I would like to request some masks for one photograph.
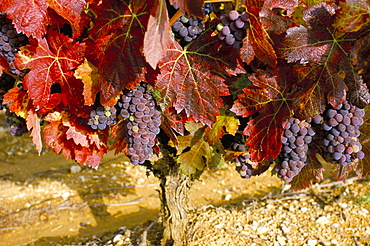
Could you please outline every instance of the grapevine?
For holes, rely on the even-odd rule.
[[[291,182],[308,163],[318,161],[314,158],[309,158],[313,133],[294,132],[286,124],[293,126],[291,115],[296,112],[295,121],[308,125],[301,129],[309,129],[311,119],[318,113],[323,116],[323,120],[314,124],[325,133],[316,135],[319,153],[328,161],[346,166],[358,160],[363,160],[366,152],[361,143],[360,133],[365,111],[358,107],[365,107],[368,101],[367,74],[361,74],[368,62],[359,51],[366,51],[366,25],[353,32],[340,21],[348,12],[335,13],[338,6],[322,3],[308,7],[303,13],[306,24],[299,27],[295,26],[290,16],[280,15],[267,5],[259,7],[229,3],[225,5],[205,3],[198,9],[190,10],[179,4],[162,6],[165,10],[174,9],[170,16],[177,16],[173,23],[159,14],[159,8],[154,8],[154,1],[144,6],[136,5],[134,1],[108,0],[101,5],[93,4],[86,6],[92,11],[82,12],[83,7],[72,4],[68,6],[81,14],[75,21],[71,21],[69,11],[58,12],[68,23],[56,33],[55,27],[19,20],[9,4],[3,4],[0,17],[2,66],[8,72],[3,74],[1,87],[2,107],[7,108],[8,121],[15,136],[15,122],[28,122],[28,128],[37,142],[36,147],[41,150],[39,139],[42,131],[46,140],[48,135],[53,135],[54,126],[70,120],[74,132],[89,136],[97,135],[100,142],[97,146],[93,141],[83,147],[84,157],[78,162],[96,167],[108,149],[112,148],[129,155],[133,164],[144,163],[153,153],[161,127],[171,142],[178,144],[181,135],[192,133],[183,126],[193,121],[198,122],[211,129],[215,124],[222,128],[228,125],[218,122],[217,117],[242,117],[246,123],[240,127],[240,132],[246,136],[245,145],[249,155],[237,157],[238,169],[248,173],[266,166],[259,162],[276,160],[275,171],[284,181]],[[333,31],[347,33],[352,37],[338,40],[339,47],[332,50],[321,44],[331,42],[328,35]],[[171,27],[174,35],[160,43],[157,54],[146,40],[162,39],[171,34],[155,25]],[[50,124],[40,129],[30,124],[31,120],[27,115],[46,120]],[[62,147],[62,152],[72,152],[81,141],[77,137]],[[307,96],[311,78],[319,83],[311,95],[322,93],[318,98]],[[246,74],[250,84],[233,91],[242,74]],[[270,100],[262,101],[257,108],[252,102],[260,100],[260,95],[267,95]],[[107,57],[116,54],[118,62],[113,65]],[[215,154],[197,153],[208,161]],[[273,46],[272,38],[281,38],[280,46]],[[329,65],[341,60],[342,70]],[[107,141],[110,133],[116,142],[111,147]],[[358,60],[350,60],[347,53],[343,52],[344,48]],[[231,108],[221,116],[218,108]],[[90,22],[96,24],[90,29],[82,29]],[[283,23],[283,27],[277,28],[272,20]],[[354,77],[344,70],[359,71]],[[92,163],[86,161],[93,155],[98,155]],[[133,38],[129,43],[120,33]],[[234,101],[223,100],[231,93]],[[63,115],[57,120],[51,116],[56,113]],[[56,148],[53,143],[46,141],[47,147]],[[15,81],[22,81],[22,89],[18,88]],[[369,171],[367,165],[363,165],[363,174]],[[156,94],[155,98],[147,91],[147,87]],[[305,35],[305,39],[296,39],[296,35]],[[350,89],[351,98],[346,98],[346,92]],[[70,130],[64,123],[65,129],[61,136]],[[258,18],[260,12],[269,18]],[[257,132],[262,133],[265,137],[252,135]],[[135,16],[128,13],[135,7]],[[46,89],[42,93],[37,89],[41,86]],[[183,166],[187,169],[196,170],[193,166]],[[209,146],[216,144],[217,137]],[[325,66],[321,65],[325,55]],[[214,132],[219,139],[223,136]],[[286,171],[289,165],[293,170]]]
[[[81,146],[84,158],[78,158],[79,163],[97,167],[109,149],[128,154],[133,164],[142,164],[160,151],[157,136],[161,131],[168,139],[164,144],[171,143],[178,147],[183,135],[196,134],[187,125],[195,121],[205,127],[203,139],[213,151],[224,134],[235,134],[235,130],[227,130],[229,121],[240,124],[238,132],[245,135],[245,154],[235,159],[243,178],[267,170],[265,161],[276,161],[274,171],[283,181],[292,182],[305,167],[318,174],[323,167],[311,153],[316,152],[329,162],[351,167],[365,175],[370,169],[368,164],[358,165],[352,163],[365,161],[367,146],[361,145],[361,130],[369,98],[366,64],[370,64],[362,54],[368,52],[366,44],[368,26],[357,19],[360,28],[350,31],[342,21],[349,14],[345,11],[337,14],[338,5],[322,3],[306,7],[302,20],[306,25],[296,26],[299,17],[280,14],[267,4],[259,7],[229,3],[203,3],[196,9],[190,9],[180,2],[176,4],[162,3],[158,9],[153,1],[143,6],[133,1],[107,0],[100,4],[86,5],[87,11],[73,1],[68,5],[80,16],[73,22],[69,11],[58,11],[58,15],[68,21],[59,28],[19,19],[9,4],[2,4],[0,19],[0,49],[2,73],[0,94],[13,136],[30,131],[39,152],[42,148],[41,135],[45,138],[46,146],[59,149],[73,158],[83,135],[89,140]],[[181,161],[189,152],[177,152],[181,169],[194,173],[200,166]],[[216,153],[200,149],[194,155],[205,162],[204,168]],[[344,33],[349,37],[335,41],[338,45],[329,50],[332,32]],[[56,129],[63,129],[58,136],[62,139],[69,139],[68,143],[58,146],[47,136],[54,136]],[[160,47],[153,49],[152,43],[162,38]],[[48,123],[40,128],[34,124],[44,120]],[[281,5],[282,10],[289,10],[290,5]],[[112,146],[108,141],[110,135],[115,142]],[[225,156],[221,155],[218,161],[226,161]],[[282,40],[277,46],[272,39]],[[170,11],[169,15],[161,15],[162,11]],[[278,28],[274,22],[285,23]],[[314,179],[313,175],[299,178]],[[340,61],[340,69],[334,65]],[[117,62],[112,62],[111,57],[115,57]],[[170,28],[170,17],[174,19]],[[258,18],[261,12],[265,18]],[[322,40],[315,40],[319,35]]]
[[[0,100],[12,135],[20,135],[28,131],[38,152],[47,147],[81,164],[97,168],[108,151],[127,154],[132,164],[143,164],[162,180],[163,192],[168,191],[168,180],[176,176],[179,180],[173,183],[184,185],[207,169],[221,168],[224,163],[233,162],[242,178],[251,178],[269,170],[295,189],[303,189],[322,179],[325,161],[331,165],[338,179],[345,181],[351,170],[361,179],[370,172],[368,140],[363,140],[367,130],[366,115],[370,101],[369,18],[367,3],[349,1],[298,3],[294,1],[205,1],[197,0],[159,1],[110,0],[94,1],[70,0],[60,4],[54,1],[0,1]],[[242,141],[234,141],[235,135],[243,135]],[[169,165],[162,165],[161,158],[167,158]],[[170,198],[162,195],[162,201],[167,203]],[[166,237],[174,237],[173,232],[168,232]],[[231,135],[230,142],[223,140]],[[186,218],[183,213],[177,218]],[[185,238],[182,231],[180,238]]]

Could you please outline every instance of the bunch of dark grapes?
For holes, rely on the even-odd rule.
[[[97,130],[95,129],[103,130],[108,126],[117,122],[117,110],[115,106],[105,107],[100,106],[90,111],[90,118],[89,118],[87,123],[92,129]]]
[[[146,91],[146,83],[142,83],[141,85],[131,90],[125,91],[117,105],[121,109],[120,116],[126,120],[127,136],[128,136],[127,141],[128,145],[127,152],[130,157],[131,164],[143,164],[153,152],[153,148],[156,143],[156,135],[160,133],[161,117],[161,112],[157,110],[155,101],[151,93]]]
[[[22,72],[17,69],[13,64],[15,57],[15,53],[17,53],[19,47],[27,44],[28,40],[25,35],[21,33],[17,33],[13,24],[11,20],[6,18],[6,14],[2,13],[0,15],[0,55],[6,58],[10,66],[12,74],[21,75]]]
[[[249,14],[245,12],[239,13],[238,11],[232,10],[227,14],[223,14],[220,18],[220,22],[217,26],[218,35],[218,39],[226,43],[226,45],[233,46],[236,48],[241,48],[243,44],[242,41],[246,35],[246,31],[250,26],[249,18]]]
[[[310,123],[305,121],[301,121],[296,118],[291,118],[287,123],[283,134],[282,141],[283,145],[276,165],[274,169],[277,174],[279,178],[286,182],[290,182],[302,169],[306,164],[307,159],[308,145],[310,144],[315,133]]]
[[[266,171],[269,167],[269,165],[259,165],[257,164],[259,163],[253,163],[250,159],[250,154],[245,154],[247,155],[242,155],[237,157],[235,160],[236,166],[236,170],[240,175],[243,178],[249,179],[253,176],[259,175]],[[234,151],[243,152],[246,150],[244,145],[239,143],[234,142],[233,144],[232,142],[231,149]],[[257,169],[254,169],[251,164],[256,164],[258,166]]]
[[[322,124],[322,128],[325,133],[325,138],[322,140],[326,150],[328,160],[345,166],[356,159],[363,159],[365,155],[364,154],[361,143],[359,142],[360,132],[359,127],[364,123],[363,117],[365,114],[364,110],[350,104],[346,101],[345,101],[335,109],[331,108],[326,110],[323,115],[325,120]]]
[[[7,118],[6,119],[6,123],[7,121],[9,131],[12,136],[22,136],[23,134],[28,132],[28,131],[25,119],[16,115],[15,113],[11,113],[7,107],[5,114]]]
[[[203,19],[191,17],[192,18],[188,18],[187,15],[182,15],[172,26],[172,30],[175,35],[176,38],[180,40],[180,43],[184,46],[194,40],[203,32],[205,28],[204,26]],[[208,3],[202,6],[202,8],[205,16],[208,16],[213,10],[212,3]]]
[[[204,27],[202,21],[202,19],[194,18],[193,17],[189,18],[185,15],[183,15],[173,24],[172,29],[173,33],[174,33],[176,38],[179,39],[181,44],[185,46],[188,42],[189,43],[195,39],[204,31]]]

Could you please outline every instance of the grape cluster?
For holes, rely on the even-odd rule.
[[[186,15],[182,15],[172,26],[172,30],[175,35],[175,37],[182,41],[179,43],[185,44],[189,43],[195,39],[204,31],[204,27],[201,19],[190,17],[192,18],[188,18]]]
[[[287,122],[282,139],[283,144],[279,158],[276,165],[274,169],[277,174],[279,178],[286,182],[290,182],[301,170],[306,164],[307,159],[308,145],[310,144],[315,133],[309,122],[305,121],[301,121],[298,119],[293,117]]]
[[[326,110],[323,115],[324,116],[324,120],[322,124],[322,128],[325,132],[325,136],[323,140],[323,144],[326,150],[328,160],[332,162],[338,163],[344,166],[356,159],[363,159],[365,155],[362,150],[362,146],[359,140],[360,134],[359,127],[364,123],[363,117],[365,114],[364,110],[350,104],[346,101],[345,101],[335,109],[331,108]]]
[[[233,46],[236,48],[241,48],[243,44],[242,41],[246,35],[246,31],[250,26],[249,18],[249,14],[245,12],[239,13],[238,11],[232,10],[227,14],[223,14],[220,18],[220,22],[217,26],[218,35],[218,39],[226,43],[226,45]]]
[[[127,152],[130,157],[131,164],[143,164],[153,152],[153,148],[156,143],[156,135],[160,133],[161,117],[161,112],[156,109],[155,101],[151,93],[146,91],[146,84],[142,83],[141,85],[131,90],[124,92],[117,105],[120,109],[120,116],[126,120],[127,136],[128,136],[127,141],[128,145]]]
[[[92,129],[97,130],[95,129],[103,130],[108,126],[117,122],[117,117],[116,112],[117,114],[117,108],[116,110],[115,106],[105,107],[100,106],[90,111],[90,117],[87,122],[87,123]]]
[[[203,19],[197,18],[188,18],[187,15],[182,15],[172,26],[172,30],[175,35],[176,38],[180,40],[180,42],[183,46],[190,42],[194,40],[203,32],[205,28],[204,27]],[[208,16],[213,10],[212,4],[210,3],[206,3],[206,4],[202,6],[203,11],[205,16]]]
[[[253,163],[250,159],[250,154],[245,154],[247,155],[242,155],[237,157],[235,160],[236,166],[236,170],[240,175],[243,178],[249,179],[253,176],[259,175],[265,171],[269,168],[269,165],[258,165],[256,170],[255,170],[251,164],[256,164],[257,166],[257,163]],[[231,147],[233,151],[243,152],[246,150],[244,145],[236,142],[232,143]]]
[[[21,33],[17,33],[14,26],[11,22],[11,20],[6,18],[6,14],[2,13],[0,15],[0,55],[1,55],[6,58],[10,66],[11,70],[11,72],[17,75],[21,75],[21,71],[20,71],[15,67],[13,63],[15,58],[15,53],[18,52],[18,48],[21,46],[25,45],[28,43],[28,39],[25,35]]]
[[[8,124],[8,128],[12,136],[22,136],[23,134],[28,132],[28,131],[25,119],[16,115],[15,113],[11,113],[7,107],[5,114],[7,118],[6,119],[6,123]]]

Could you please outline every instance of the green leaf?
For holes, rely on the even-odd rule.
[[[184,174],[189,175],[195,173],[198,168],[198,170],[202,170],[206,167],[206,162],[204,158],[211,159],[212,157],[210,150],[210,146],[206,142],[202,141],[198,141],[190,150],[186,152],[181,154],[178,158],[177,161],[180,165],[180,169],[182,170]]]

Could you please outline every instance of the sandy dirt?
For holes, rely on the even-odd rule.
[[[14,138],[9,135],[5,126],[0,126],[0,245],[8,246],[25,245],[141,245],[160,245],[160,223],[158,190],[160,181],[140,166],[131,166],[124,155],[113,156],[109,153],[97,170],[77,166],[74,162],[55,155],[49,150],[45,150],[39,157],[34,150],[29,137]],[[370,245],[370,178],[359,180],[352,179],[346,184],[332,180],[330,172],[326,172],[324,181],[306,190],[294,192],[269,173],[247,180],[240,179],[232,164],[217,172],[207,171],[194,185],[191,198],[193,210],[189,211],[190,219],[188,227],[188,245],[344,245]]]

